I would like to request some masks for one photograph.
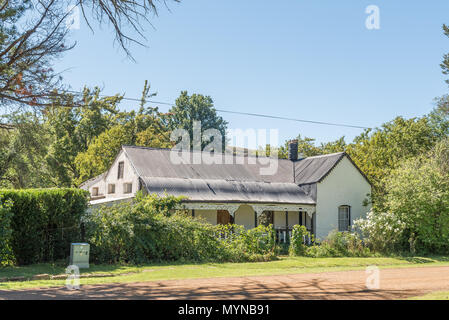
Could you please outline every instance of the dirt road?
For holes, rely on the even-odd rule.
[[[164,299],[401,299],[424,294],[433,291],[449,290],[449,267],[425,267],[421,268],[380,269],[380,290],[366,290],[366,271],[351,271],[305,274],[222,278],[198,279],[160,281],[98,285],[82,285],[80,290],[70,291],[65,288],[31,289],[16,291],[0,291],[0,299]]]

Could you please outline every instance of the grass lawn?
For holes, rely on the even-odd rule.
[[[409,299],[410,300],[449,300],[449,291],[444,291],[442,292],[434,292],[427,294],[423,296],[414,297]]]
[[[268,262],[246,263],[188,263],[152,264],[140,266],[114,265],[93,265],[88,269],[81,269],[81,274],[90,273],[93,277],[80,279],[81,284],[94,284],[150,281],[195,278],[229,277],[285,274],[312,273],[351,270],[359,270],[371,265],[375,265],[381,268],[392,268],[428,266],[449,266],[449,257],[395,257],[345,258],[317,258],[295,257],[279,257],[278,260]],[[37,274],[47,273],[53,275],[64,274],[66,265],[37,264],[28,266],[0,268],[0,278],[21,276],[30,277]],[[9,290],[39,287],[60,286],[65,285],[65,280],[35,280],[31,281],[0,282],[0,290]],[[114,277],[95,277],[95,274],[106,274],[104,273],[114,274]]]

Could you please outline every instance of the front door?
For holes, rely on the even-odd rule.
[[[226,210],[217,210],[217,224],[220,224],[224,225],[232,223],[231,222],[231,217],[228,211]]]

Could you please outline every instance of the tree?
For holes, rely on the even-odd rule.
[[[449,75],[449,54],[445,54],[443,57],[443,61],[440,65],[442,69],[443,74],[448,75]],[[445,36],[449,37],[449,28],[447,25],[443,24],[443,32]],[[445,82],[449,84],[449,79]]]
[[[436,99],[436,107],[429,113],[428,117],[430,121],[430,125],[432,126],[439,140],[449,135],[449,95],[445,95]]]
[[[96,137],[113,126],[116,122],[119,112],[118,105],[123,97],[117,95],[112,97],[100,97],[100,91],[98,87],[92,91],[86,88],[83,92],[82,104],[69,108],[64,108],[59,105],[59,99],[56,99],[53,105],[44,109],[45,113],[46,125],[53,138],[46,159],[47,165],[54,171],[54,181],[55,185],[69,187],[74,185],[73,181],[79,178],[80,174],[76,165],[75,159],[79,153],[85,152]]]
[[[168,126],[170,130],[181,129],[187,130],[190,136],[191,148],[193,148],[193,121],[201,121],[201,135],[208,129],[215,129],[219,131],[222,137],[222,150],[224,150],[226,139],[227,122],[220,116],[218,116],[217,112],[213,106],[213,101],[211,97],[198,94],[188,95],[187,91],[182,91],[180,96],[176,100],[175,105],[169,111],[165,118]],[[202,141],[202,149],[213,140],[212,139]]]
[[[41,120],[31,113],[15,113],[7,116],[8,122],[15,127],[8,129],[0,129],[0,187],[12,188],[34,188],[48,186],[51,180],[51,173],[45,165],[45,160],[48,150],[48,146],[51,138],[44,126]]]
[[[38,110],[51,104],[55,96],[65,96],[66,89],[63,85],[61,75],[52,69],[52,65],[54,61],[67,51],[73,48],[75,44],[68,44],[69,30],[66,26],[72,12],[67,10],[72,1],[66,0],[0,0],[0,104],[4,108],[8,107],[15,110],[19,108],[31,108]],[[133,43],[143,45],[142,40],[146,40],[143,33],[146,25],[151,24],[148,17],[150,13],[157,14],[158,10],[153,0],[76,0],[75,5],[80,9],[87,24],[92,29],[91,22],[96,21],[99,26],[109,23],[113,28],[116,39],[127,55],[132,59],[128,44]],[[60,105],[71,106],[72,100],[65,101],[60,99]],[[86,14],[87,9],[92,13],[92,17]],[[130,30],[130,35],[123,30]]]
[[[79,177],[74,184],[79,184],[106,171],[112,164],[122,145],[133,145],[149,147],[166,148],[173,146],[169,139],[169,135],[161,134],[155,127],[151,125],[139,128],[136,119],[142,116],[139,112],[137,116],[126,123],[116,125],[100,134],[89,146],[87,150],[78,154],[75,159],[76,167],[79,173]]]
[[[368,236],[369,242],[381,250],[390,249],[408,251],[420,253],[449,253],[449,139],[447,138],[437,143],[434,148],[430,151],[401,162],[396,169],[392,170],[385,180],[385,186],[388,191],[385,197],[385,202],[381,209],[375,207],[373,212],[368,216],[368,220],[362,220],[357,223]]]
[[[61,78],[51,67],[52,62],[63,53],[71,49],[74,45],[67,45],[66,40],[68,30],[63,22],[67,15],[62,4],[55,0],[26,0],[20,1],[14,0],[4,1],[0,1],[0,102],[3,107],[17,107],[21,106],[36,107],[47,105],[49,97],[62,89]]]
[[[111,166],[122,145],[133,145],[149,147],[168,148],[173,146],[170,140],[170,132],[164,122],[163,115],[155,108],[145,106],[148,98],[156,95],[150,92],[150,86],[147,80],[145,83],[138,112],[133,111],[127,112],[116,112],[108,127],[100,133],[94,136],[85,149],[78,152],[72,162],[78,173],[73,182],[76,185],[104,172]]]
[[[314,138],[306,137],[303,138],[299,133],[296,139],[298,142],[298,152],[300,156],[305,157],[309,157],[333,153],[341,152],[345,151],[346,145],[344,138],[344,136],[334,141],[322,143],[318,146],[316,146]],[[279,158],[288,159],[288,153],[289,139],[284,144],[284,145],[279,148],[278,154]]]
[[[86,150],[77,154],[74,162],[79,173],[79,175],[74,184],[79,184],[106,171],[112,163],[113,160],[116,156],[122,145],[131,145],[133,138],[132,132],[126,129],[126,127],[121,125],[117,125],[100,134]]]
[[[382,195],[387,191],[382,181],[387,176],[404,161],[427,152],[434,146],[438,139],[427,117],[405,119],[400,117],[384,124],[380,127],[373,130],[368,129],[354,139],[354,142],[345,147],[347,152],[358,166],[367,176],[374,185],[374,191],[378,196]]]
[[[158,15],[158,9],[154,0],[129,0],[125,1],[105,0],[78,0],[77,3],[80,7],[84,18],[88,25],[91,26],[89,17],[85,13],[87,9],[91,9],[95,20],[101,25],[107,22],[113,27],[115,34],[115,38],[125,52],[131,57],[131,53],[128,47],[129,43],[135,43],[143,46],[142,40],[146,41],[144,34],[145,26],[149,25],[152,26],[148,16],[152,14]],[[134,32],[134,36],[128,35],[123,29],[128,28]],[[167,1],[163,0],[164,5],[167,7]],[[172,0],[175,2],[180,2],[180,0]]]

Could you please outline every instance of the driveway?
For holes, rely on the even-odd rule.
[[[368,290],[365,285],[367,274],[363,271],[350,271],[304,274],[219,278],[159,281],[97,285],[81,285],[80,290],[71,291],[64,288],[50,288],[30,289],[14,291],[0,291],[0,299],[165,299],[402,299],[427,293],[433,291],[449,291],[449,267],[417,267],[419,268],[380,269],[380,290]]]

